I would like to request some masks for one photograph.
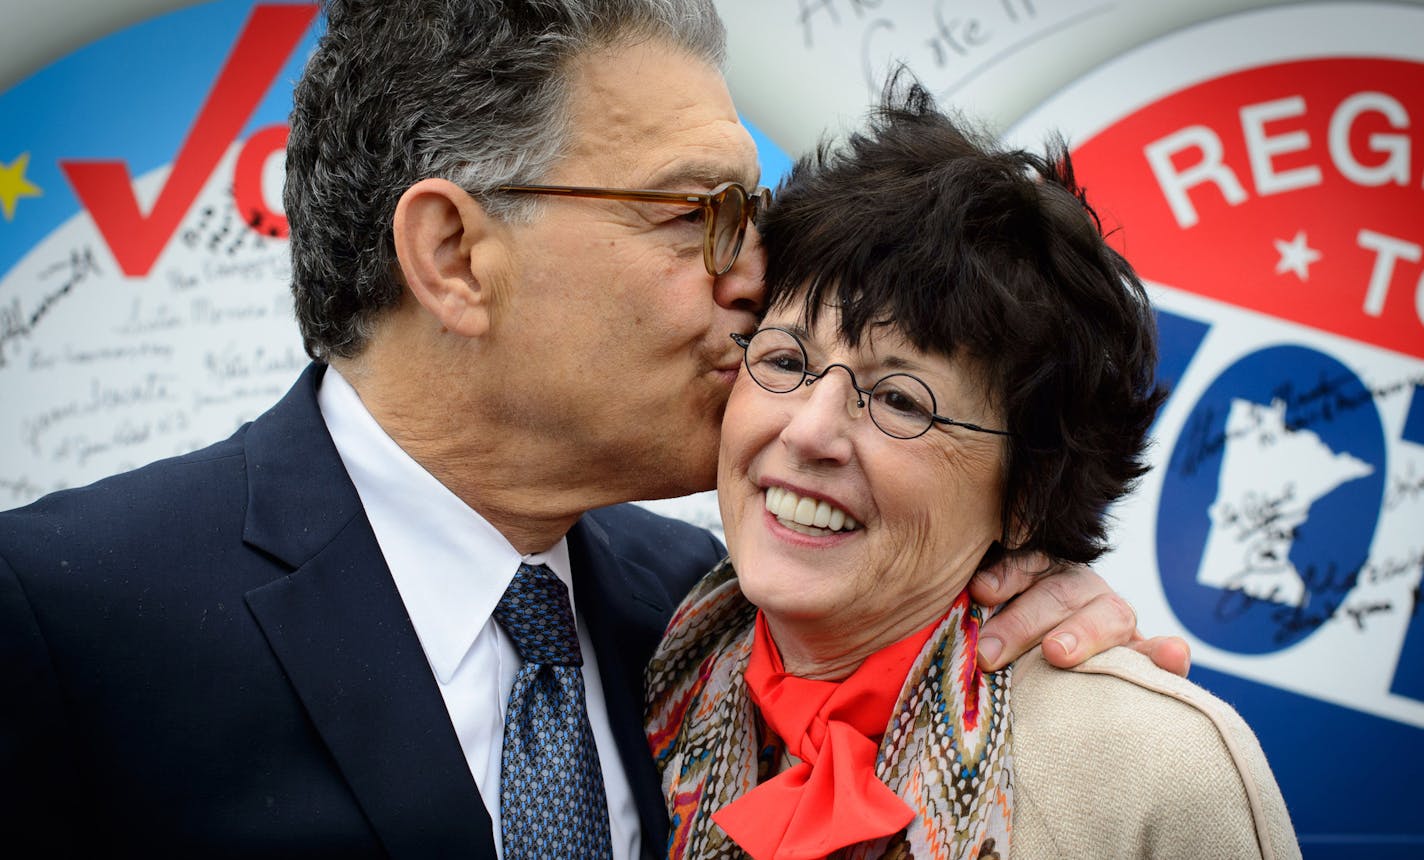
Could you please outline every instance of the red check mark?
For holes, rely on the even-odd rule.
[[[171,172],[149,214],[141,213],[127,165],[119,160],[89,161],[84,160],[60,161],[60,165],[124,273],[132,278],[148,274],[226,151],[249,118],[318,12],[317,4],[256,5],[178,153]]]

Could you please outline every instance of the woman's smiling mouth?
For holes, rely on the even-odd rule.
[[[826,536],[840,532],[848,532],[858,528],[858,523],[844,511],[824,501],[800,496],[784,487],[767,487],[764,496],[766,510],[776,517],[781,524],[794,531],[810,536]]]

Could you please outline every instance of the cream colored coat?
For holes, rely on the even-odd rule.
[[[1148,659],[1126,648],[1115,648],[1067,672],[1048,665],[1037,648],[1014,663],[1011,698],[1014,764],[1013,859],[1022,860],[1069,858],[1262,858],[1276,860],[1301,857],[1284,801],[1254,734],[1233,709],[1198,686],[1155,667]]]

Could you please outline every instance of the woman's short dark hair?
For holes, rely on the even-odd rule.
[[[759,227],[767,253],[768,307],[788,308],[799,302],[809,322],[823,306],[840,309],[839,334],[853,347],[872,326],[889,325],[926,353],[969,356],[985,371],[990,395],[1001,408],[1010,432],[1003,513],[1006,550],[1040,550],[1056,561],[1090,562],[1106,551],[1106,507],[1126,493],[1147,468],[1142,460],[1151,423],[1165,393],[1155,385],[1156,323],[1144,288],[1127,261],[1104,242],[1099,220],[1077,183],[1062,139],[1051,140],[1044,155],[1007,149],[941,112],[920,85],[892,82],[866,130],[837,145],[826,143],[797,163]]]

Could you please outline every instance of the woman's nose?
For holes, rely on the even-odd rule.
[[[849,374],[832,372],[837,366],[832,366],[810,385],[808,390],[796,391],[789,419],[781,434],[782,440],[795,455],[808,462],[822,462],[843,463],[849,461],[853,450],[851,437],[868,404],[856,389]]]

